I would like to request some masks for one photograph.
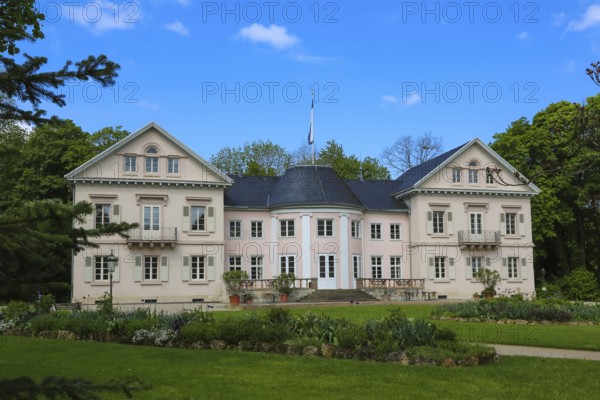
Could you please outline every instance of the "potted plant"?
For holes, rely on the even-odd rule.
[[[233,271],[228,271],[223,274],[222,278],[229,296],[230,304],[235,305],[240,304],[240,295],[242,291],[243,287],[243,281],[248,279],[248,275],[247,272],[240,270],[231,270]]]
[[[473,292],[473,300],[478,301],[481,299],[481,294],[479,292],[475,292],[474,294]]]
[[[288,301],[289,295],[293,290],[294,285],[296,277],[293,273],[283,273],[275,278],[273,285],[275,289],[280,295],[280,302],[284,303]]]
[[[251,304],[253,303],[254,295],[250,292],[246,292],[243,297],[245,304]]]
[[[485,268],[478,271],[475,276],[476,281],[482,284],[484,288],[481,293],[485,299],[489,299],[493,298],[496,294],[496,288],[501,281],[501,277],[499,272],[495,270]]]

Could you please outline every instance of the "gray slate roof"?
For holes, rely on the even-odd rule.
[[[403,201],[394,199],[391,195],[398,181],[388,180],[347,180],[340,178],[333,168],[326,166],[298,166],[288,169],[282,177],[271,177],[231,176],[235,183],[225,191],[225,207],[269,208],[299,206],[346,206],[374,210],[407,210],[407,206]]]

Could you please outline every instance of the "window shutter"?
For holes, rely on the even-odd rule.
[[[435,278],[435,272],[434,259],[433,257],[429,257],[428,262],[429,263],[428,270],[428,277],[431,281],[432,280]]]
[[[490,267],[491,265],[491,259],[490,257],[486,257],[486,267]]]
[[[505,215],[506,214],[502,213],[500,215],[500,231],[502,236],[506,235],[506,228]]]
[[[168,277],[169,273],[168,266],[168,256],[161,256],[160,274],[160,278],[161,282],[167,282],[169,278]]]
[[[190,207],[188,206],[183,206],[182,228],[183,233],[184,232],[188,232],[190,229]]]
[[[120,223],[121,221],[121,211],[122,211],[119,204],[115,204],[111,206],[112,212],[112,217],[111,222],[116,223]]]
[[[525,235],[525,221],[524,214],[519,214],[519,232],[520,236],[524,237]]]
[[[135,256],[134,281],[137,282],[141,282],[142,278],[142,257],[140,256]]]
[[[183,256],[182,265],[182,275],[181,277],[182,281],[189,281],[190,277],[190,257],[188,256]]]
[[[471,262],[471,258],[467,256],[466,261],[466,267],[465,272],[466,278],[467,280],[471,280],[473,277]]]
[[[522,263],[521,268],[520,275],[521,279],[528,279],[527,261],[526,258],[522,258],[521,263]]]
[[[433,214],[430,210],[428,213],[427,211],[427,223],[426,232],[429,236],[430,235],[433,233]]]
[[[449,265],[448,271],[449,273],[449,279],[454,280],[456,279],[456,275],[455,260],[454,258],[450,258],[448,259]]]
[[[453,214],[452,212],[447,212],[447,231],[449,235],[452,235],[454,233]]]
[[[214,207],[207,207],[207,228],[210,233],[215,232],[216,228],[215,225],[215,212]]]
[[[87,283],[91,283],[92,281],[93,272],[92,267],[92,258],[91,256],[87,256],[86,258],[85,256],[84,278],[84,282]]]
[[[207,259],[207,280],[210,281],[214,281],[215,279],[215,271],[214,260],[214,256],[208,256]]]
[[[508,265],[507,258],[502,258],[502,262],[501,277],[503,279],[507,279],[508,277]]]

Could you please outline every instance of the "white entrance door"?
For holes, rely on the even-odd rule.
[[[142,235],[143,239],[150,240],[156,240],[160,239],[160,206],[143,206],[143,228]]]
[[[470,241],[475,242],[483,242],[484,240],[482,221],[482,213],[470,213]]]
[[[318,264],[319,271],[319,278],[318,285],[319,289],[336,289],[336,260],[334,255],[318,255],[319,265]]]

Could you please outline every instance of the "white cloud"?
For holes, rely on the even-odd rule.
[[[415,93],[410,93],[406,95],[406,96],[403,100],[404,105],[409,106],[415,105],[421,102],[421,98],[419,94]]]
[[[139,2],[135,1],[129,2],[126,6],[120,5],[115,9],[115,3],[104,0],[97,0],[93,2],[87,3],[83,6],[75,5],[80,3],[66,3],[63,7],[63,14],[70,21],[74,22],[91,30],[93,34],[97,35],[112,30],[118,30],[133,29],[140,21],[141,16]]]
[[[563,25],[567,18],[567,15],[563,12],[559,12],[561,13],[555,13],[551,15],[552,20],[555,27],[559,27]]]
[[[589,6],[586,11],[581,20],[577,21],[572,19],[567,26],[567,30],[572,31],[582,31],[600,25],[600,5],[595,4]]]
[[[316,56],[308,55],[304,53],[293,54],[293,58],[297,61],[315,64],[325,62],[330,62],[336,60],[336,57],[328,57]]]
[[[382,103],[387,104],[395,104],[398,102],[398,98],[396,96],[390,95],[382,95],[381,98]]]
[[[188,28],[179,21],[175,21],[175,22],[168,24],[164,24],[164,28],[185,36],[189,35],[190,33]]]
[[[526,31],[522,31],[524,32],[520,32],[516,37],[517,39],[521,41],[525,41],[529,39],[530,37],[528,32]]]
[[[254,23],[247,27],[242,28],[238,34],[239,37],[253,42],[266,43],[280,50],[295,46],[300,40],[294,35],[288,33],[286,28],[272,24],[269,28],[261,24]]]

